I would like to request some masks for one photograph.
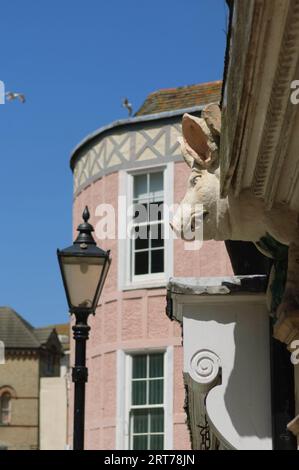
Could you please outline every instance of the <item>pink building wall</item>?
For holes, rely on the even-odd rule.
[[[122,292],[118,290],[117,280],[118,258],[118,240],[96,240],[99,245],[105,249],[111,249],[112,263],[99,306],[95,316],[89,319],[91,330],[87,348],[87,365],[89,369],[89,376],[86,395],[86,426],[85,443],[86,449],[115,449],[116,444],[117,408],[117,370],[116,363],[118,350],[137,349],[164,347],[172,345],[174,349],[173,374],[173,449],[190,449],[188,429],[185,423],[186,417],[183,407],[185,395],[182,375],[183,363],[180,328],[178,324],[169,320],[165,313],[165,288],[131,290]],[[232,275],[232,270],[224,243],[211,241],[205,242],[201,250],[196,252],[184,250],[184,241],[174,240],[174,276],[213,276]],[[118,173],[114,172],[96,181],[83,190],[74,200],[74,229],[80,222],[84,206],[88,205],[91,215],[91,223],[95,226],[99,219],[95,215],[95,209],[101,203],[109,203],[113,205],[117,217],[118,192]],[[179,202],[185,193],[189,169],[184,162],[176,162],[174,166],[174,202]],[[72,431],[72,401],[70,407],[70,443]]]

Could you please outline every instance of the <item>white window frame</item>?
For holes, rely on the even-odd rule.
[[[135,175],[163,171],[164,205],[170,207],[173,203],[173,180],[174,166],[173,161],[163,165],[148,166],[137,170],[123,171],[119,171],[119,195],[123,197],[126,202],[126,211],[124,206],[119,206],[118,215],[118,233],[122,235],[118,237],[118,280],[119,290],[127,290],[139,288],[165,287],[169,278],[173,276],[173,236],[171,230],[166,229],[169,233],[169,239],[164,242],[164,272],[133,276],[132,269],[131,241],[129,237],[123,235],[128,233],[127,232],[128,225],[127,214],[127,208],[133,203],[133,178]],[[168,224],[168,219],[164,217],[165,229]]]
[[[133,247],[133,240],[131,240],[130,247],[130,266],[132,282],[134,284],[151,280],[160,279],[164,277],[165,269],[166,253],[166,249],[165,244],[161,247],[153,249],[156,250],[163,249],[163,262],[164,268],[163,272],[155,273],[151,273],[140,275],[134,275],[135,257],[136,253]],[[140,171],[131,173],[130,184],[130,191],[131,201],[133,201],[133,193],[134,189],[133,185],[134,181],[134,177],[138,175],[147,175],[147,186],[149,182],[148,176],[152,173],[163,173],[163,199],[162,204],[164,204],[165,189],[165,167],[157,167],[145,172]],[[155,225],[157,225],[159,222],[164,225],[165,223],[164,216],[161,221],[156,220],[152,222],[150,220],[136,225],[145,227]],[[148,261],[150,269],[151,263],[151,250],[149,244],[147,251],[149,255]],[[145,203],[151,202],[146,199]]]
[[[147,354],[164,353],[164,401],[163,405],[164,411],[164,450],[173,450],[173,345],[166,348],[154,348],[139,350],[129,350],[125,351],[121,350],[117,350],[117,414],[116,437],[116,450],[129,450],[130,442],[130,421],[131,399],[132,355]],[[162,404],[150,406],[148,408],[162,408]],[[140,406],[140,408],[147,408],[147,406]]]
[[[130,402],[129,415],[129,445],[131,451],[132,449],[132,439],[133,435],[132,430],[132,411],[137,410],[145,410],[147,411],[155,408],[158,409],[163,410],[163,416],[165,416],[165,361],[165,351],[155,351],[155,354],[159,354],[163,355],[163,364],[164,362],[163,371],[163,376],[156,379],[163,379],[163,402],[158,404],[154,404],[134,405]],[[132,398],[132,382],[133,384],[132,370],[133,358],[139,355],[145,355],[147,362],[147,371],[149,374],[149,358],[152,353],[148,353],[144,354],[139,352],[138,354],[133,354],[129,355],[129,367],[128,382],[127,389],[130,397]],[[149,393],[149,383],[150,379],[148,375],[145,379],[147,388],[147,397]],[[165,444],[165,423],[164,421],[163,432],[163,449]],[[147,439],[149,444],[150,433],[147,433]],[[145,380],[143,379],[136,379],[139,380]]]

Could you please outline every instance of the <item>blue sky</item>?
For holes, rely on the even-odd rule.
[[[126,117],[126,111],[121,106],[121,98],[128,96],[136,112],[148,93],[158,89],[222,79],[225,44],[226,8],[224,0],[154,0],[148,1],[124,0],[56,0],[46,1],[2,0],[1,5],[1,25],[0,29],[1,57],[0,80],[4,81],[7,90],[21,91],[26,94],[27,102],[23,105],[16,101],[0,106],[0,147],[1,165],[0,204],[0,305],[10,305],[35,326],[68,321],[67,307],[56,260],[56,250],[72,243],[72,176],[69,166],[69,153],[82,138],[95,129],[114,120]]]

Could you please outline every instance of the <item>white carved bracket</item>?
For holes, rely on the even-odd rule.
[[[217,382],[219,377],[221,364],[220,359],[213,351],[205,349],[201,349],[194,354],[191,358],[189,368],[189,373],[192,379],[199,384],[199,387],[202,392],[208,392]]]
[[[206,414],[212,431],[218,438],[222,447],[232,449],[272,449],[270,373],[269,342],[269,320],[264,294],[252,294],[242,293],[226,295],[190,295],[174,293],[172,297],[174,308],[173,314],[175,318],[178,311],[183,322],[184,376],[189,389],[193,390],[192,407],[189,407],[190,421],[194,423],[194,433],[198,432],[195,423]],[[199,437],[197,437],[194,441],[199,442]]]

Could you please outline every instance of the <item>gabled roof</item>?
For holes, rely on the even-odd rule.
[[[10,307],[0,307],[0,341],[4,341],[5,348],[24,349],[38,349],[47,342],[54,329],[53,327],[35,328]]]
[[[68,323],[64,323],[62,324],[58,324],[50,325],[47,327],[43,329],[45,330],[49,330],[50,332],[54,330],[55,330],[57,334],[63,350],[66,351],[70,349],[70,324]],[[42,330],[40,329],[39,329],[37,330]]]
[[[48,328],[55,329],[58,335],[69,336],[70,336],[70,324],[68,323],[65,323],[61,324],[57,324],[49,325]]]
[[[48,342],[49,337],[53,331],[53,328],[49,327],[43,327],[39,328],[35,328],[34,331],[35,335],[40,343],[40,344],[44,344]]]
[[[214,102],[220,101],[221,95],[222,81],[214,81],[205,83],[191,85],[174,88],[161,89],[149,94],[145,101],[135,115],[138,116],[152,114],[197,106],[205,105]]]
[[[0,340],[4,342],[6,348],[30,348],[34,349],[40,347],[40,343],[35,334],[33,326],[27,322],[16,312],[12,309],[8,307],[0,307]]]

